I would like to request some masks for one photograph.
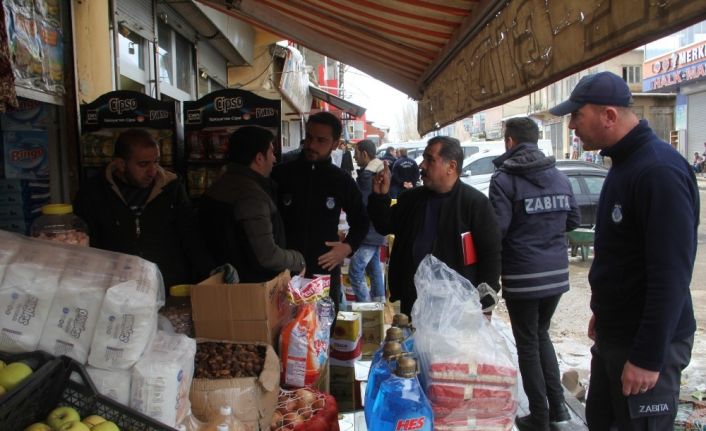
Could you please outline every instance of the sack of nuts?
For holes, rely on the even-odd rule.
[[[209,422],[218,415],[220,407],[227,405],[232,407],[234,415],[247,426],[253,430],[268,429],[276,405],[279,388],[279,359],[271,346],[263,343],[245,343],[205,340],[198,339],[195,358],[194,377],[191,387],[190,396],[193,416],[204,422]]]

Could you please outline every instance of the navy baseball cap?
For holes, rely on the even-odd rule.
[[[563,116],[571,113],[579,109],[586,104],[594,104],[599,105],[628,107],[632,102],[632,95],[625,81],[619,76],[610,72],[602,72],[591,75],[584,76],[578,83],[571,94],[569,100],[559,104],[548,111],[555,116]]]

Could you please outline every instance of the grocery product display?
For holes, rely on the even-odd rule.
[[[184,123],[186,174],[189,196],[198,197],[218,178],[227,162],[230,135],[241,126],[254,125],[269,129],[275,137],[275,154],[278,160],[281,149],[279,146],[281,101],[261,97],[251,92],[237,89],[225,89],[210,93],[197,100],[184,102]]]
[[[511,358],[483,316],[477,292],[431,256],[424,259],[417,274],[418,298],[411,318],[403,314],[390,315],[386,332],[382,306],[371,303],[354,303],[336,315],[329,295],[330,276],[309,279],[284,273],[265,283],[235,283],[216,274],[198,284],[170,286],[170,299],[166,302],[158,267],[138,257],[94,249],[71,242],[27,237],[0,231],[0,300],[9,312],[0,315],[0,429],[47,431],[185,430],[190,431],[338,431],[340,412],[359,412],[370,430],[511,430],[517,409],[517,371]],[[81,229],[81,221],[73,218],[69,205],[50,206],[45,215],[65,217],[62,224],[38,220],[35,232],[47,232],[58,225]],[[358,371],[366,343],[371,360],[366,376]]]

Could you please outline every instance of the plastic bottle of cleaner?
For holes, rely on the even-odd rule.
[[[397,368],[394,374],[382,383],[374,403],[371,418],[368,429],[376,431],[433,431],[433,415],[430,403],[419,383],[416,376],[417,371],[415,359],[408,357],[402,357],[397,362]]]
[[[371,369],[382,359],[383,349],[385,344],[390,341],[395,341],[399,343],[403,343],[404,339],[403,333],[401,329],[396,327],[392,327],[387,329],[385,339],[378,349],[374,353],[373,358],[371,362]],[[405,351],[403,345],[403,351],[407,352]]]
[[[414,341],[413,337],[414,333],[414,328],[410,322],[409,318],[406,314],[402,313],[398,313],[393,316],[392,327],[398,327],[402,329],[404,337],[404,342],[403,344],[407,352],[413,352],[414,345]]]
[[[382,360],[377,363],[375,367],[371,367],[369,372],[365,394],[364,413],[365,413],[366,423],[370,423],[373,405],[379,391],[380,384],[391,376],[396,368],[397,358],[402,352],[402,345],[395,341],[390,341],[385,344],[383,352]]]
[[[231,406],[225,405],[220,408],[218,415],[209,422],[209,426],[205,429],[209,431],[243,431],[247,428],[234,416]],[[221,427],[225,427],[222,430]]]

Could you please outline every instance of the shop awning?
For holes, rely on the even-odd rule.
[[[654,1],[642,0],[357,0],[198,0],[215,8],[361,70],[418,100],[418,130],[423,134],[479,111],[517,98],[620,53],[634,48],[706,18],[706,2],[689,0]]]
[[[332,105],[356,117],[360,117],[365,113],[366,109],[351,102],[343,99],[333,94],[327,92],[311,84],[308,89],[313,97]]]

